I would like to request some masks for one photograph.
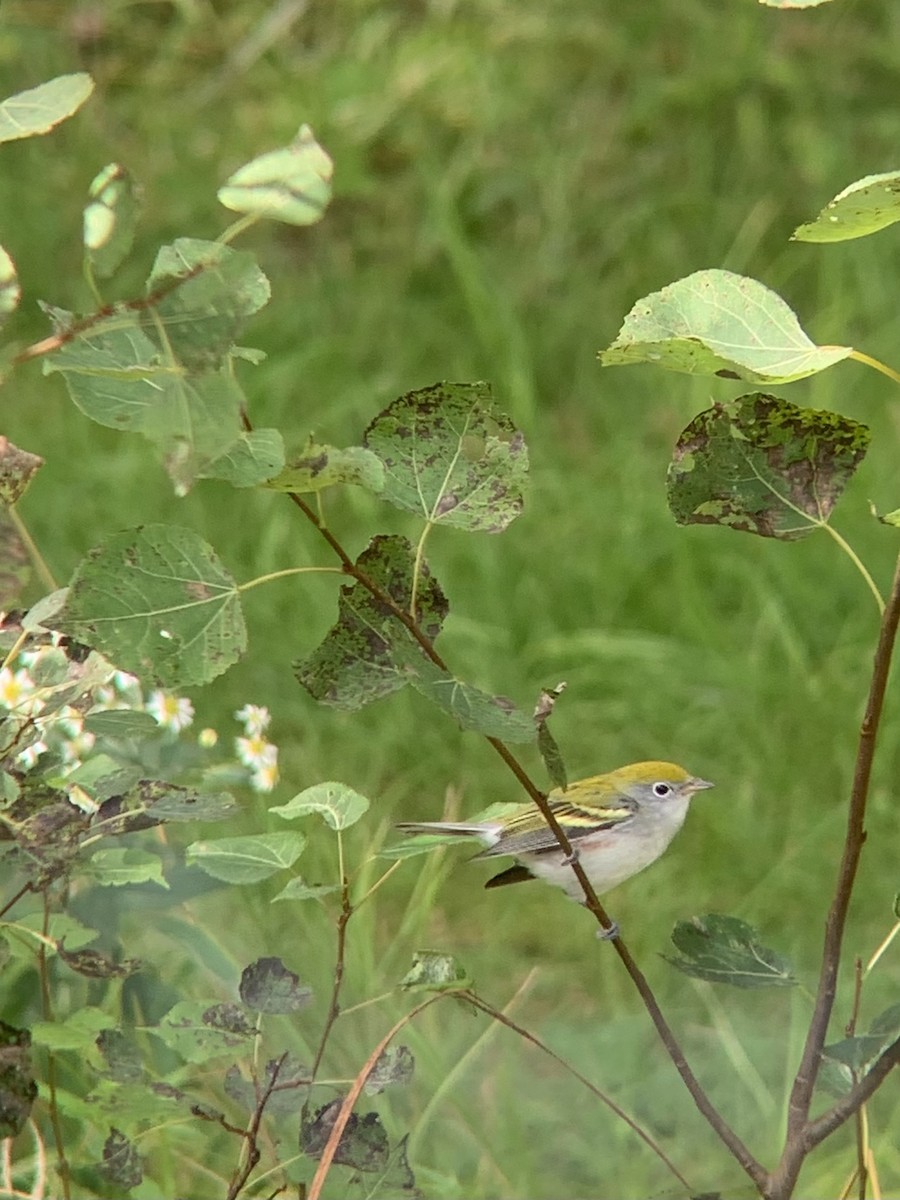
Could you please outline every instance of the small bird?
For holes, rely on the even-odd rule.
[[[635,763],[552,790],[547,797],[551,809],[567,835],[578,860],[598,895],[605,893],[653,863],[664,852],[684,822],[692,795],[714,784],[690,774],[678,764],[657,761]],[[472,860],[508,855],[518,859],[517,864],[490,878],[485,885],[489,889],[538,877],[562,888],[574,900],[584,901],[582,888],[565,854],[537,806],[528,802],[493,820],[481,822],[404,822],[396,827],[407,832],[467,836],[479,839],[487,847]]]

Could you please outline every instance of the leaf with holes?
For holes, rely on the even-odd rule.
[[[672,940],[681,957],[666,957],[667,961],[687,975],[711,982],[725,983],[746,989],[795,986],[796,982],[787,959],[760,943],[757,932],[753,927],[737,918],[718,914],[709,914],[677,923],[672,934]]]
[[[43,458],[18,448],[4,436],[0,435],[0,503],[11,506],[18,502],[36,473],[44,464]]]
[[[734,529],[783,540],[801,539],[826,521],[867,450],[870,438],[868,427],[832,412],[803,409],[765,393],[753,393],[700,413],[679,436],[668,473],[668,503],[679,524],[703,523],[725,525]]]
[[[276,1014],[288,1014],[306,1007],[312,1000],[311,989],[300,984],[299,977],[285,966],[279,957],[264,957],[247,966],[242,973],[239,988],[240,997],[245,1005],[257,1012]]]
[[[781,297],[758,281],[721,270],[703,270],[675,282],[637,302],[627,316],[614,343],[598,355],[603,366],[653,363],[671,370],[700,375],[715,375],[761,383],[784,383],[815,374],[852,354],[852,347],[815,345],[802,330],[795,314]]]
[[[849,185],[831,200],[813,221],[800,225],[793,233],[792,240],[820,243],[827,243],[848,240],[872,234],[900,220],[900,171],[895,171],[867,176]]]
[[[249,1051],[255,1031],[247,1022],[240,1023],[230,1020],[223,1022],[221,1018],[221,1006],[215,1002],[180,1001],[160,1020],[159,1025],[148,1030],[187,1062],[200,1063],[222,1055],[233,1055],[236,1046]]]
[[[355,711],[404,687],[410,681],[406,665],[411,655],[418,654],[409,631],[385,600],[376,597],[361,583],[355,582],[341,587],[338,620],[315,651],[294,666],[297,679],[319,703],[347,711]],[[414,553],[408,540],[393,534],[374,537],[355,565],[403,612],[409,609],[414,577]],[[438,636],[449,607],[441,588],[422,561],[417,583],[417,622],[431,642]]]
[[[172,688],[209,682],[239,659],[246,647],[246,632],[236,585],[210,546],[193,531],[175,526],[151,525],[111,535],[85,558],[75,572],[58,629],[106,654],[118,666],[160,686]]]
[[[431,524],[491,532],[501,532],[521,513],[529,460],[524,439],[507,415],[494,406],[489,383],[442,383],[402,396],[375,418],[366,431],[363,443],[382,460],[385,470],[383,498],[403,509],[416,513]]]

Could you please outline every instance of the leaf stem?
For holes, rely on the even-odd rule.
[[[874,597],[880,615],[884,614],[885,602],[872,576],[854,549],[838,531],[829,522],[825,521],[820,524],[856,566]]]
[[[861,351],[853,349],[848,356],[848,357],[870,367],[886,376],[896,383],[900,383],[900,374],[885,364]]]
[[[260,222],[261,218],[259,214],[245,214],[236,220],[223,231],[216,240],[220,243],[227,245],[248,229]]]
[[[340,574],[344,573],[341,568],[322,566],[309,566],[303,567],[288,568],[266,574],[238,585],[236,591],[241,593],[261,585],[281,578],[304,573],[329,573]]]
[[[24,544],[27,551],[43,584],[51,591],[58,590],[58,585],[50,569],[33,539],[19,513],[16,505],[12,505],[7,510],[18,535]]]
[[[47,1048],[47,1075],[48,1105],[51,1127],[57,1154],[57,1170],[62,1191],[63,1200],[70,1200],[70,1168],[66,1155],[65,1143],[60,1120],[57,1096],[56,1061],[54,1050]],[[49,935],[50,907],[47,890],[42,893],[43,903],[43,926],[38,951],[38,963],[43,1019],[48,1022],[54,1021],[47,958],[47,946],[52,944]]]

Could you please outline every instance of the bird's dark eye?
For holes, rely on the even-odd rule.
[[[672,790],[671,786],[669,784],[662,782],[653,783],[652,790],[654,795],[659,798],[663,798],[670,794]]]

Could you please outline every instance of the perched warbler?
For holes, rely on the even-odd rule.
[[[693,793],[714,786],[673,763],[651,761],[631,764],[605,774],[589,777],[550,792],[547,797],[551,810],[569,838],[574,853],[599,896],[653,863],[666,849],[684,822]],[[470,836],[481,840],[486,847],[475,859],[509,855],[517,858],[517,864],[492,877],[485,885],[489,889],[538,877],[564,889],[572,899],[583,900],[583,891],[570,863],[539,809],[530,801],[493,820],[481,822],[427,822],[398,824],[397,828],[408,832]]]

